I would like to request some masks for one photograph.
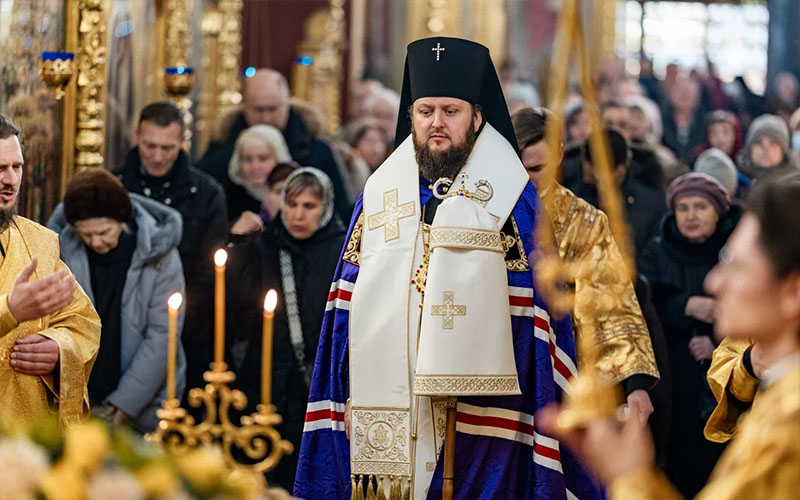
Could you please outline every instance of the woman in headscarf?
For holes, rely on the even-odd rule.
[[[260,395],[262,306],[266,292],[271,288],[277,290],[279,299],[276,311],[272,376],[273,401],[284,420],[278,431],[299,450],[311,376],[323,317],[331,281],[345,239],[345,227],[334,214],[333,189],[329,178],[319,169],[305,167],[293,171],[284,183],[280,214],[263,233],[233,234],[231,238],[228,278],[230,282],[228,314],[231,319],[228,331],[241,334],[230,340],[238,345],[231,354],[241,389],[247,394],[250,408],[254,409]],[[292,489],[298,456],[296,452],[284,458],[274,472],[273,480],[286,489]]]
[[[283,135],[277,128],[269,125],[257,125],[247,129],[240,134],[236,141],[235,148],[228,167],[228,175],[230,182],[225,185],[229,222],[237,221],[243,212],[247,211],[258,214],[264,201],[267,178],[274,167],[279,163],[291,161],[291,157]]]
[[[695,162],[699,155],[710,148],[714,148],[718,149],[727,155],[732,161],[736,161],[736,158],[743,146],[743,142],[742,129],[738,119],[733,113],[723,110],[715,110],[707,114],[705,118],[706,128],[706,141],[701,145],[694,148],[690,153],[690,161]]]

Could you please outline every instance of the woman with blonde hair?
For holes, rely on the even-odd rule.
[[[267,177],[275,166],[279,163],[291,161],[291,157],[283,135],[277,128],[269,125],[257,125],[247,129],[240,134],[235,144],[235,148],[228,167],[228,181],[225,186],[229,220],[236,221],[246,211],[255,214],[259,213],[265,197]]]

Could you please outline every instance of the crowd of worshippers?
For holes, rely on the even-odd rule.
[[[227,342],[225,359],[254,410],[260,392],[261,306],[265,292],[274,287],[282,298],[277,309],[272,379],[274,403],[284,420],[278,430],[299,450],[311,376],[331,280],[342,250],[353,207],[368,177],[392,151],[400,101],[398,94],[372,79],[355,85],[346,122],[338,137],[327,137],[321,115],[309,104],[291,99],[285,77],[272,70],[260,70],[246,80],[242,108],[221,117],[207,151],[196,164],[183,149],[184,121],[181,111],[171,103],[157,102],[143,108],[134,131],[135,143],[122,165],[84,171],[74,176],[47,226],[59,233],[62,258],[94,304],[103,324],[100,348],[87,388],[94,412],[146,433],[157,426],[156,412],[166,394],[164,371],[153,367],[166,365],[167,297],[177,290],[185,293],[178,364],[178,394],[204,385],[203,374],[212,359],[213,251],[223,247],[228,249]],[[773,101],[760,100],[740,81],[737,92],[726,93],[719,81],[671,68],[663,81],[644,71],[638,81],[611,77],[601,81],[599,111],[613,159],[613,178],[619,188],[639,274],[634,286],[652,340],[661,379],[649,392],[654,409],[649,421],[656,443],[658,462],[683,494],[691,497],[701,489],[726,444],[706,440],[702,429],[717,404],[705,377],[717,340],[712,336],[716,301],[704,291],[703,282],[738,222],[751,185],[769,175],[800,169],[800,90],[795,79],[783,75]],[[551,188],[555,173],[545,171],[546,161],[556,154],[564,187],[592,206],[601,208],[595,177],[596,155],[586,144],[591,130],[587,107],[574,94],[569,97],[563,124],[539,104],[536,88],[507,71],[502,77],[524,165],[540,194]],[[291,490],[297,453],[282,462],[274,475],[279,485]],[[544,138],[549,122],[560,131],[558,150],[551,150]]]

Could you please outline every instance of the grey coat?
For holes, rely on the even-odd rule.
[[[176,210],[144,197],[132,193],[133,217],[137,226],[137,243],[126,278],[122,299],[121,318],[121,376],[118,387],[107,397],[105,404],[117,407],[130,417],[129,423],[142,432],[153,431],[157,425],[156,411],[166,397],[168,326],[167,298],[174,292],[186,293],[182,265],[177,249],[182,233],[182,218]],[[92,291],[88,258],[85,245],[72,225],[66,221],[61,203],[55,210],[48,224],[49,228],[59,233],[61,257],[94,304],[95,299]],[[176,396],[180,399],[185,389],[185,377],[186,361],[180,337],[177,343],[178,358],[176,365]],[[179,315],[178,336],[183,326],[183,307]]]

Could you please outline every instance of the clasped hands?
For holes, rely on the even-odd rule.
[[[75,278],[67,271],[60,271],[40,280],[31,282],[30,279],[39,263],[35,256],[31,261],[17,276],[11,291],[8,295],[7,302],[9,310],[18,323],[37,319],[62,309],[71,303],[77,286]],[[17,341],[11,352],[10,366],[18,373],[36,376],[46,375],[52,372],[59,360],[59,350],[56,342],[39,334],[31,334]]]

